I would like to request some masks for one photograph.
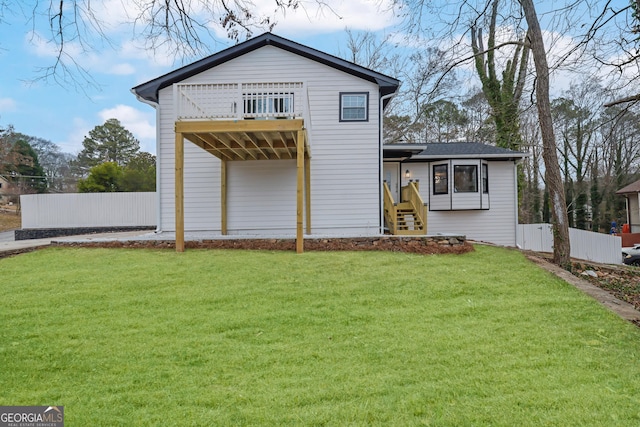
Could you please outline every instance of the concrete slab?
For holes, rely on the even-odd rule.
[[[39,248],[49,246],[53,242],[78,241],[102,241],[125,240],[137,237],[145,234],[149,234],[149,231],[131,231],[129,232],[120,232],[61,237],[38,239],[20,240],[16,241],[8,236],[0,236],[0,258],[16,254],[27,252]],[[6,232],[1,234],[12,233],[14,232]]]

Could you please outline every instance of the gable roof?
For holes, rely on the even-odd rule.
[[[132,92],[142,99],[152,102],[157,103],[159,90],[198,74],[204,71],[267,45],[274,46],[350,74],[375,83],[379,85],[381,95],[386,95],[396,92],[400,82],[396,79],[320,51],[267,32],[254,38],[214,54],[132,88]]]
[[[637,181],[632,183],[628,185],[617,191],[616,190],[616,194],[640,193],[640,180]]]
[[[447,143],[429,143],[421,145],[407,144],[391,144],[383,146],[385,152],[403,151],[408,152],[412,147],[421,148],[420,152],[414,153],[410,156],[410,160],[436,160],[462,158],[467,159],[475,158],[482,159],[518,159],[528,157],[528,153],[516,151],[481,143],[465,142],[451,142]]]

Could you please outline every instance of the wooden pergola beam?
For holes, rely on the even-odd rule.
[[[184,252],[185,247],[184,242],[184,138],[182,133],[176,131],[175,138],[175,214],[176,242],[175,244],[176,252]]]
[[[304,235],[306,222],[306,233],[311,235],[311,196],[310,153],[307,146],[307,135],[301,118],[292,120],[254,121],[188,121],[175,123],[175,195],[176,251],[181,252],[185,251],[184,230],[185,226],[184,211],[184,164],[185,138],[204,149],[221,160],[221,234],[226,235],[228,231],[228,200],[228,160],[257,160],[263,156],[267,159],[280,158],[296,158],[296,253],[302,253],[304,249]],[[278,134],[274,139],[269,133]]]
[[[221,120],[199,121],[176,121],[176,132],[185,133],[222,133],[245,132],[296,132],[303,128],[303,119],[293,119],[289,120]]]
[[[221,235],[227,235],[227,189],[228,191],[227,182],[227,160],[221,160]]]
[[[184,137],[195,144],[197,146],[201,148],[215,156],[221,159],[227,158],[232,160],[232,157],[227,153],[221,150],[211,143],[211,141],[204,139],[202,135],[198,134],[183,134]]]
[[[305,146],[304,131],[300,129],[297,133],[297,193],[296,208],[297,212],[296,227],[296,253],[302,253],[304,249],[303,222],[304,205],[303,201],[304,185],[304,178],[305,176],[304,171],[305,161],[304,163],[305,152],[304,148]]]
[[[306,232],[309,236],[311,233],[311,186],[310,163],[310,157],[306,151],[305,153],[304,167],[305,173],[305,193],[306,205],[305,209],[306,215]]]

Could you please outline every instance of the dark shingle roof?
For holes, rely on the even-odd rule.
[[[617,191],[616,190],[616,194],[640,193],[640,180],[628,185]]]
[[[267,45],[271,45],[321,63],[350,74],[378,84],[380,88],[380,95],[386,95],[396,92],[400,82],[396,79],[360,66],[342,59],[292,41],[270,33],[266,33],[224,50],[135,87],[131,89],[137,96],[145,100],[157,103],[159,90],[235,58]]]

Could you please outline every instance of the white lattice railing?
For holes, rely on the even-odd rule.
[[[305,116],[305,108],[307,104],[306,88],[302,82],[265,82],[259,83],[194,84],[175,84],[175,95],[178,120],[229,119],[262,118],[301,118]]]

